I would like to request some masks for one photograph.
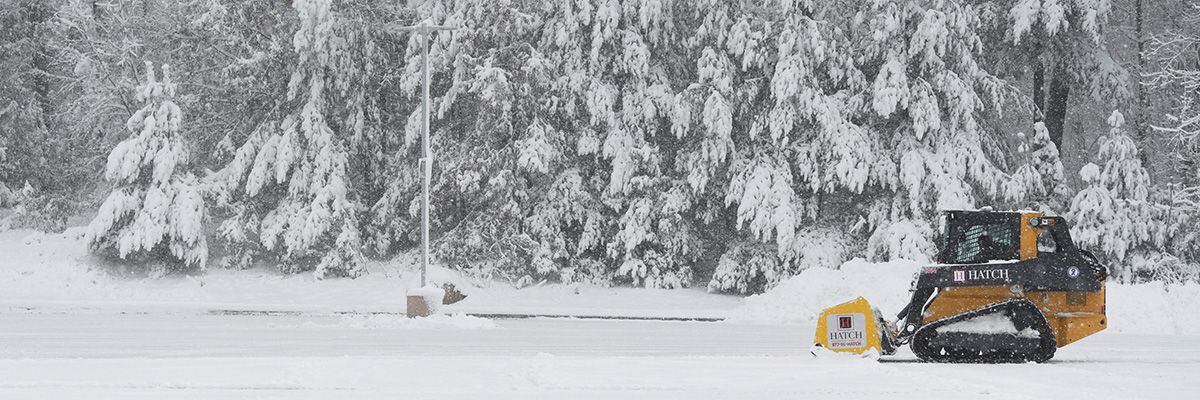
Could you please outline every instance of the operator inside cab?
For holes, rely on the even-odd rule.
[[[949,212],[943,222],[946,241],[943,245],[937,257],[937,262],[945,264],[971,264],[986,263],[990,261],[1007,261],[1020,259],[1019,236],[1020,214],[986,214]]]
[[[997,260],[1006,260],[1010,258],[1009,252],[1006,251],[1006,247],[999,244],[994,241],[989,232],[984,230],[978,240],[980,250],[979,259],[982,262]]]

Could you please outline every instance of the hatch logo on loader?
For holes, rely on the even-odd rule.
[[[861,348],[866,346],[866,330],[865,315],[856,313],[854,314],[836,314],[827,316],[826,326],[831,327],[828,331],[828,348],[833,349]]]
[[[1005,269],[973,269],[969,270],[954,270],[952,278],[954,282],[961,282],[992,281],[1009,281],[1009,270]]]

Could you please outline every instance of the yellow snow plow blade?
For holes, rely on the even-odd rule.
[[[879,354],[883,354],[882,343],[882,331],[875,312],[864,298],[860,297],[851,301],[824,310],[818,320],[818,324],[814,341],[815,345],[831,351],[845,353],[862,354],[873,348]]]

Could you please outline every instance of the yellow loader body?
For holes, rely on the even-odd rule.
[[[1107,270],[1090,254],[1075,247],[1062,217],[1047,217],[1039,212],[952,211],[947,213],[947,243],[937,255],[938,263],[924,268],[913,283],[913,296],[894,324],[886,322],[863,297],[825,309],[818,318],[814,345],[835,352],[861,354],[873,351],[889,355],[899,346],[909,344],[922,360],[940,362],[1002,362],[1043,361],[1052,357],[1056,348],[1064,347],[1102,330],[1107,326],[1105,288]]]

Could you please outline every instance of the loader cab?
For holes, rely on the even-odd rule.
[[[941,264],[979,264],[998,261],[1015,261],[1032,259],[1051,254],[1073,253],[1077,251],[1066,224],[1060,216],[1046,216],[1040,212],[994,212],[987,209],[980,211],[943,211],[941,245],[936,261]]]
[[[936,261],[941,264],[979,264],[994,261],[1021,260],[1021,230],[1022,214],[1013,212],[969,211],[948,211],[943,213],[942,245]]]

